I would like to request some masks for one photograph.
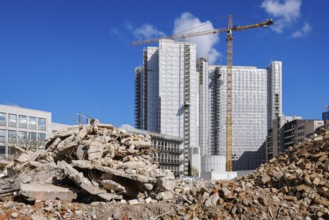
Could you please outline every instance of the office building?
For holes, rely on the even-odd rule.
[[[0,105],[0,158],[5,159],[10,159],[15,152],[12,146],[16,146],[24,148],[37,148],[42,147],[43,142],[47,137],[53,133],[52,126],[52,116],[51,112],[23,108],[16,106],[4,105]],[[61,129],[68,125],[56,123],[56,128]]]
[[[273,120],[273,128],[269,130],[267,138],[267,160],[269,160],[274,157],[275,157],[279,154],[288,150],[288,148],[298,143],[303,141],[305,138],[309,138],[310,135],[314,133],[316,129],[324,125],[324,120],[307,120],[303,119],[299,116],[282,116]]]
[[[322,120],[308,120],[296,119],[285,124],[284,127],[284,137],[283,146],[281,146],[282,151],[287,151],[290,146],[292,146],[297,143],[303,141],[303,139],[307,138],[312,134],[315,132],[316,128],[320,127],[324,125],[324,121]]]
[[[299,116],[286,116],[282,115],[277,118],[273,119],[272,124],[272,128],[269,129],[268,132],[266,143],[266,162],[274,157],[275,157],[281,152],[283,152],[284,147],[284,126],[285,124],[294,120],[299,120],[303,119]]]
[[[135,73],[135,96],[136,94],[135,110],[136,128],[142,129],[176,137],[183,138],[184,142],[184,152],[185,162],[184,167],[185,175],[187,175],[188,170],[189,150],[198,154],[199,148],[199,78],[196,69],[196,46],[192,43],[175,42],[171,40],[160,40],[159,47],[149,47],[144,50],[143,67],[136,68]],[[192,164],[200,164],[200,157],[196,157]]]
[[[232,103],[233,132],[232,137],[232,150],[233,170],[249,170],[254,169],[266,160],[265,156],[267,131],[272,127],[272,120],[282,115],[282,63],[278,61],[273,61],[266,69],[262,69],[251,66],[233,66],[232,71],[233,90]],[[208,66],[208,74],[209,81],[207,85],[209,92],[208,97],[201,101],[201,105],[210,108],[206,111],[211,117],[203,116],[199,116],[209,122],[200,124],[201,133],[210,133],[209,143],[202,145],[202,172],[224,172],[225,168],[226,152],[226,112],[227,98],[226,94],[227,66]],[[203,71],[198,69],[199,72]]]
[[[197,59],[194,43],[176,42],[169,40],[160,40],[159,47],[146,47],[143,52],[143,66],[135,68],[135,124],[136,128],[142,129],[183,138],[184,142],[185,172],[188,168],[187,164],[189,159],[192,166],[201,172],[225,172],[226,152],[226,84],[227,66],[209,65],[205,58]],[[233,66],[233,73],[233,170],[255,169],[258,165],[266,160],[265,145],[267,132],[272,126],[272,120],[282,115],[282,63],[274,60],[267,68],[261,69],[251,66]]]

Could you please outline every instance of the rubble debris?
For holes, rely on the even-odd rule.
[[[59,167],[63,169],[65,174],[77,185],[82,189],[92,195],[96,195],[106,201],[110,201],[113,199],[122,199],[121,195],[113,195],[109,193],[108,193],[104,190],[100,189],[92,184],[93,183],[83,176],[83,173],[80,173],[64,161],[59,161],[61,162],[58,162]]]
[[[84,196],[79,195],[89,194],[94,201],[105,201],[109,202],[114,200],[118,201],[124,199],[130,200],[137,199],[138,193],[148,193],[152,191],[162,192],[163,191],[172,190],[174,183],[174,176],[168,169],[166,171],[159,169],[157,164],[152,160],[150,155],[154,153],[155,149],[151,145],[150,135],[129,134],[126,131],[115,128],[111,125],[105,125],[96,123],[92,125],[83,125],[70,127],[56,133],[46,141],[45,150],[39,150],[35,152],[29,151],[22,149],[20,155],[12,162],[5,165],[6,178],[14,177],[11,184],[5,183],[1,184],[0,196],[15,191],[20,195],[31,197],[37,199],[41,199],[45,197],[35,196],[44,193],[43,187],[36,187],[35,195],[31,196],[30,190],[25,189],[31,185],[36,185],[35,181],[46,183],[51,188],[49,184],[60,187],[69,185],[71,190],[78,194],[78,200],[83,200]],[[48,195],[45,198],[56,197],[56,195]]]
[[[175,179],[170,171],[160,169],[149,157],[154,152],[148,136],[129,134],[110,125],[97,124],[77,127],[59,132],[48,140],[45,151],[38,153],[23,151],[19,159],[6,165],[6,177],[0,180],[0,196],[4,201],[0,203],[0,220],[2,215],[8,218],[17,218],[25,216],[43,219],[45,215],[49,219],[65,218],[80,219],[214,219],[329,219],[329,131],[320,129],[317,135],[311,137],[298,144],[264,164],[251,174],[231,180],[189,180]],[[17,192],[22,197],[23,193],[18,189],[38,181],[71,190],[77,194],[77,198],[71,202],[60,200],[35,200],[34,205],[30,206],[26,204],[4,199],[13,192]],[[91,203],[87,205],[80,202]]]
[[[39,182],[30,182],[32,183],[25,184],[21,184],[20,187],[20,194],[27,197],[31,198],[35,200],[44,200],[42,201],[49,200],[54,200],[58,199],[66,201],[71,201],[77,198],[77,194],[67,188],[56,186],[52,184],[50,184]]]

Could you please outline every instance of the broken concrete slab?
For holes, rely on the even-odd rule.
[[[109,179],[104,179],[106,180],[101,180],[100,183],[104,189],[108,190],[112,190],[116,193],[125,193],[127,192],[125,188],[125,187],[114,181]]]
[[[133,180],[143,183],[155,183],[157,182],[156,178],[143,175],[140,175],[136,173],[134,174],[128,174],[124,171],[123,170],[119,170],[113,169],[109,167],[100,166],[92,164],[92,162],[91,161],[83,160],[73,160],[72,163],[73,166],[78,167],[84,169],[95,169],[103,172],[109,174],[113,174],[111,175],[122,177]]]
[[[30,154],[25,152],[22,153],[14,160],[21,163],[24,163],[28,161],[30,156]]]
[[[175,178],[173,174],[169,171],[170,172],[165,171],[167,175],[166,175],[163,177],[158,178],[158,179],[157,183],[159,188],[165,191],[172,191],[174,189],[175,185]]]
[[[91,160],[98,159],[102,158],[104,150],[104,148],[105,146],[101,143],[97,141],[94,141],[90,143],[89,148],[87,154],[88,152],[88,160]]]
[[[79,186],[84,190],[92,195],[98,196],[99,197],[107,201],[110,201],[114,199],[122,199],[122,195],[111,194],[92,185],[92,184],[88,179],[83,176],[83,173],[80,173],[64,161],[59,161],[58,164],[59,167],[62,168],[66,175]]]
[[[32,183],[25,184],[21,184],[19,191],[19,194],[30,198],[31,199],[36,200],[40,200],[44,201],[49,200],[54,200],[58,199],[66,201],[71,201],[77,198],[77,194],[68,188],[57,186],[50,184],[39,182],[30,182]]]
[[[68,153],[68,151],[72,150],[73,148],[78,146],[78,144],[75,140],[74,142],[75,136],[73,133],[72,135],[68,137],[60,142],[58,144],[56,148],[56,154],[61,155]]]
[[[0,171],[4,169],[10,162],[11,161],[4,160],[0,160]]]

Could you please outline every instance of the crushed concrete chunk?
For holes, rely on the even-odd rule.
[[[88,179],[84,177],[82,173],[80,173],[69,165],[64,161],[62,161],[58,163],[59,167],[61,167],[69,178],[71,179],[78,185],[83,189],[89,193],[93,195],[94,195],[98,196],[107,201],[110,201],[114,199],[120,199],[123,197],[120,195],[118,195],[106,193],[106,191],[104,190],[102,190],[92,185],[92,184]]]
[[[104,148],[103,144],[97,141],[93,141],[92,143],[91,141],[88,151],[88,159],[91,160],[98,159],[102,158],[103,154]]]
[[[25,184],[21,184],[20,189],[20,194],[33,199],[36,200],[40,200],[44,201],[49,200],[54,200],[58,199],[66,201],[71,201],[77,198],[77,194],[70,190],[70,189],[49,184],[38,182],[30,182],[32,183]]]
[[[271,181],[271,177],[266,174],[263,175],[261,180],[263,184],[265,184]]]
[[[218,193],[216,193],[212,195],[205,201],[205,206],[207,207],[212,206],[216,206],[219,199],[219,197]]]

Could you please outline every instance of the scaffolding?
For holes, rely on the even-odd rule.
[[[188,161],[189,155],[188,150],[190,146],[190,49],[189,45],[184,45],[184,151],[185,149],[184,156],[187,162]],[[189,166],[185,166],[185,171],[187,171],[188,167]]]
[[[214,152],[215,155],[220,155],[219,149],[221,149],[217,146],[220,146],[221,128],[220,120],[221,118],[221,92],[220,88],[221,82],[221,68],[217,68],[216,72],[215,73],[216,95],[215,105],[216,107],[216,111],[214,114],[216,118],[215,121],[215,128],[216,132],[215,135],[216,143],[215,141],[216,146]]]
[[[280,105],[279,94],[277,93],[275,93],[274,100],[274,118],[278,118],[280,115]]]
[[[141,108],[141,103],[140,101],[141,97],[141,92],[142,82],[141,84],[142,76],[142,69],[143,68],[139,67],[135,69],[135,127],[139,129],[142,129],[142,125]]]
[[[143,107],[143,125],[142,129],[147,130],[147,103],[148,89],[147,72],[148,71],[147,67],[148,62],[147,51],[144,51],[144,61],[143,65],[144,69],[143,86]]]
[[[212,102],[212,114],[211,114],[212,138],[211,150],[210,155],[219,155],[219,151],[220,141],[220,133],[221,129],[220,125],[221,107],[221,95],[220,86],[221,78],[220,80],[221,74],[221,67],[216,67],[216,68],[213,75],[213,81]]]

